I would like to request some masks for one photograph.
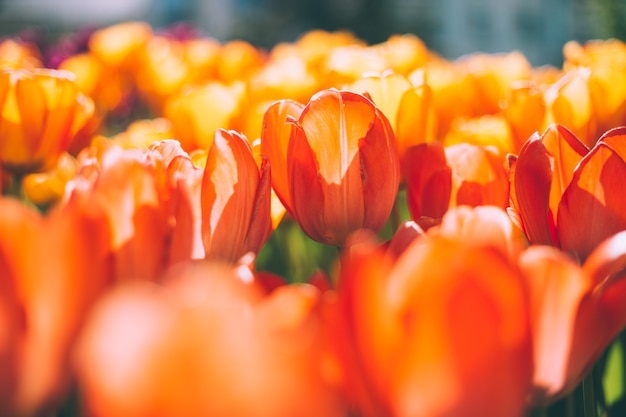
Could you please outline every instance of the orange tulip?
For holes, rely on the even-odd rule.
[[[89,40],[89,49],[108,66],[126,71],[135,71],[140,62],[139,59],[140,53],[153,36],[152,28],[147,23],[136,21],[134,22],[126,22],[114,25],[98,30],[92,34]]]
[[[431,142],[435,140],[436,135],[435,116],[431,89],[423,79],[415,86],[404,76],[390,72],[386,72],[381,75],[369,75],[358,80],[348,86],[348,90],[368,94],[376,105],[390,121],[393,126],[401,161],[409,147],[420,143]]]
[[[575,41],[567,42],[563,48],[564,60],[564,68],[568,70],[578,67],[590,68],[589,81],[588,80],[590,98],[597,125],[596,131],[591,133],[594,139],[598,137],[605,131],[618,126],[626,125],[626,76],[624,72],[626,65],[626,43],[616,39],[610,39],[605,41],[597,40],[591,40],[582,45]]]
[[[60,154],[67,150],[75,136],[88,124],[94,113],[93,101],[79,92],[71,73],[58,70],[36,69],[31,71],[17,70],[6,70],[0,73],[0,163],[7,170],[21,174],[47,169],[53,166]]]
[[[175,417],[179,416],[290,417],[345,416],[345,409],[325,363],[326,341],[320,325],[321,294],[311,285],[280,286],[268,295],[256,285],[251,270],[226,266],[217,262],[183,263],[167,273],[162,286],[139,283],[118,288],[103,299],[92,316],[77,346],[75,360],[79,385],[89,416],[141,417],[146,416]]]
[[[36,47],[27,43],[11,39],[0,41],[0,68],[30,69],[41,68],[42,66],[40,54]]]
[[[189,152],[198,148],[206,150],[210,148],[214,136],[217,129],[222,128],[227,129],[231,128],[232,121],[239,111],[244,94],[244,86],[241,82],[228,85],[215,81],[211,81],[194,88],[179,93],[170,97],[165,105],[164,116],[171,121],[174,137],[181,142],[183,149]]]
[[[66,198],[79,200],[86,211],[92,206],[104,211],[112,236],[111,246],[115,256],[115,277],[119,279],[155,279],[168,264],[191,257],[190,253],[183,255],[175,251],[181,248],[171,247],[172,237],[180,224],[185,224],[191,216],[190,199],[177,199],[178,210],[171,209],[166,203],[166,186],[163,174],[159,174],[163,169],[159,162],[151,155],[135,149],[124,150],[114,146],[103,151],[102,155],[87,157],[84,152],[79,157],[79,175],[67,185]],[[185,215],[185,220],[176,218]]]
[[[178,244],[184,248],[190,245],[193,258],[218,258],[224,261],[236,262],[248,252],[257,254],[268,239],[272,229],[272,222],[270,212],[271,197],[270,178],[270,168],[266,159],[262,158],[258,167],[253,151],[245,137],[236,132],[220,129],[216,132],[213,144],[207,154],[205,163],[201,166],[195,163],[192,157],[183,150],[178,142],[172,140],[157,142],[150,146],[149,152],[162,162],[170,196],[167,205],[172,205],[173,210],[192,210],[178,219],[177,226],[182,226],[172,242],[172,250],[180,251]]]
[[[362,227],[379,231],[388,219],[398,190],[399,178],[399,161],[392,129],[388,121],[370,99],[358,93],[330,89],[318,92],[300,112],[299,105],[291,105],[279,102],[270,107],[266,113],[261,142],[263,153],[267,155],[272,166],[276,166],[272,181],[275,190],[288,212],[294,217],[306,234],[313,239],[326,244],[341,245],[350,233]]]
[[[556,400],[574,389],[591,369],[593,365],[626,324],[626,308],[623,301],[626,296],[626,232],[620,232],[598,245],[581,267],[572,258],[555,248],[537,245],[532,247],[521,255],[519,263],[526,276],[529,289],[535,365],[532,399],[534,404],[544,404]]]
[[[104,215],[97,207],[83,208],[75,200],[62,207],[57,207],[45,216],[10,198],[1,198],[0,203],[0,282],[3,291],[0,300],[0,359],[3,371],[0,380],[0,409],[3,415],[46,415],[56,409],[69,391],[71,376],[69,360],[71,348],[86,314],[94,300],[111,281],[112,273],[110,236]]]
[[[617,128],[605,133],[590,151],[573,133],[562,126],[554,124],[541,135],[536,134],[528,140],[517,157],[510,156],[511,212],[522,227],[531,243],[553,245],[571,253],[579,259],[584,260],[602,240],[626,228],[626,199],[621,191],[621,181],[626,173],[626,128]]]
[[[220,129],[216,132],[213,144],[208,153],[204,172],[200,202],[202,211],[202,233],[206,257],[216,257],[235,261],[249,251],[258,253],[269,237],[272,227],[270,212],[271,195],[270,176],[270,167],[267,159],[263,159],[259,168],[255,160],[250,145],[245,137],[236,132]]]
[[[407,203],[413,220],[424,222],[428,219],[440,219],[449,208],[464,205],[476,206],[481,205],[494,205],[502,208],[506,207],[508,199],[508,184],[504,161],[493,148],[462,143],[444,148],[440,143],[422,144],[408,149],[403,167],[407,191]]]
[[[66,184],[75,177],[77,170],[77,163],[74,157],[65,152],[60,156],[56,165],[52,170],[44,172],[28,174],[23,178],[22,185],[22,193],[29,201],[41,207],[48,207],[62,198],[65,191]]]
[[[330,316],[336,327],[334,336],[342,363],[347,393],[362,416],[520,416],[524,414],[532,373],[531,339],[527,300],[521,273],[497,247],[477,246],[470,241],[440,236],[417,238],[398,258],[366,243],[351,247],[350,253],[343,258],[335,314]]]

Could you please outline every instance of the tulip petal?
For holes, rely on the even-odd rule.
[[[576,347],[574,331],[581,301],[591,289],[591,283],[575,262],[556,248],[544,246],[532,246],[519,257],[519,264],[526,277],[528,283],[535,364],[534,379],[534,389],[532,395],[532,401],[537,404],[541,404],[562,394],[579,381],[572,382],[571,370],[569,366],[573,351]]]
[[[615,233],[626,229],[626,194],[619,192],[623,185],[623,179],[626,175],[626,162],[605,142],[599,142],[582,161],[576,170],[572,181],[564,193],[559,206],[558,217],[558,231],[562,249],[573,253],[580,259],[584,260],[600,242]]]
[[[436,219],[442,218],[449,206],[452,186],[452,172],[447,163],[443,147],[436,142],[414,146],[407,150],[403,162],[403,175],[407,188],[407,203],[412,219],[417,221],[424,216]]]
[[[520,154],[515,161],[510,159],[510,163],[514,161],[514,169],[511,180],[511,204],[518,214],[525,232],[530,242],[536,244],[553,244],[555,240],[553,233],[555,226],[550,210],[549,202],[552,177],[552,166],[550,156],[543,143],[539,134],[535,133],[528,140],[521,149]]]
[[[291,100],[282,100],[275,103],[268,108],[263,119],[263,125],[261,133],[261,153],[267,156],[270,162],[272,171],[272,186],[281,201],[287,210],[291,213],[291,198],[289,192],[287,166],[287,152],[291,135],[292,125],[286,121],[290,117],[297,121],[305,105]]]

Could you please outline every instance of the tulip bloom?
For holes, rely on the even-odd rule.
[[[378,232],[387,220],[394,204],[399,182],[399,161],[393,131],[387,119],[367,97],[357,93],[331,89],[318,92],[301,111],[298,104],[289,105],[279,102],[270,107],[266,113],[262,134],[262,152],[267,155],[273,167],[277,167],[273,174],[272,182],[275,190],[285,207],[308,236],[317,241],[328,244],[341,245],[350,233],[361,228],[368,228]]]
[[[571,253],[579,259],[584,260],[602,240],[626,228],[626,198],[621,192],[622,180],[626,174],[626,128],[617,128],[606,132],[590,150],[567,129],[559,125],[553,125],[542,134],[534,134],[524,146],[517,157],[510,156],[511,213],[524,231],[531,243],[553,245]]]
[[[477,246],[471,241],[441,236],[417,238],[398,258],[366,243],[353,246],[343,259],[335,314],[329,319],[337,324],[335,338],[343,367],[347,393],[363,416],[500,416],[523,416],[532,374],[531,342],[527,300],[521,273],[497,247]]]
[[[218,128],[231,128],[233,118],[238,114],[244,94],[244,87],[242,83],[235,83],[227,85],[217,81],[210,81],[187,91],[182,91],[170,97],[165,104],[164,111],[164,116],[171,121],[174,137],[181,142],[183,149],[189,152],[198,148],[207,150],[211,147],[213,136]],[[208,113],[212,117],[207,117]]]
[[[164,417],[190,416],[279,417],[341,417],[345,416],[345,408],[331,374],[326,369],[327,341],[320,323],[321,293],[313,286],[304,284],[278,287],[268,295],[256,282],[251,271],[244,267],[230,267],[218,262],[201,261],[181,264],[166,273],[161,286],[138,283],[118,287],[99,303],[77,345],[75,360],[79,386],[89,416],[137,417],[157,415]]]
[[[259,167],[255,161],[250,145],[245,137],[236,132],[220,129],[216,132],[213,144],[208,153],[204,172],[200,202],[202,211],[202,232],[205,254],[209,257],[218,257],[234,261],[250,251],[258,253],[270,235],[272,228],[270,209],[271,198],[270,175],[270,167],[267,159],[263,158]]]
[[[350,85],[349,90],[363,93],[367,93],[390,121],[393,126],[401,161],[409,147],[421,143],[434,141],[436,136],[436,119],[433,102],[432,91],[423,78],[414,86],[406,77],[396,73],[387,72],[379,76],[374,75],[361,78]]]
[[[474,206],[483,205],[493,205],[504,208],[508,199],[508,185],[507,174],[503,164],[504,161],[493,148],[461,143],[444,148],[440,143],[433,142],[412,147],[407,151],[403,168],[404,179],[407,187],[407,202],[411,216],[416,221],[432,219],[439,220],[449,208],[464,205]]]
[[[94,102],[79,92],[70,72],[44,69],[37,69],[32,71],[14,70],[6,70],[0,73],[0,163],[5,169],[15,173],[22,174],[52,168],[60,154],[67,150],[75,136],[88,124],[94,113]]]
[[[254,152],[245,137],[237,132],[218,129],[211,147],[202,166],[197,165],[189,154],[184,151],[178,142],[172,140],[157,142],[150,146],[149,152],[161,161],[164,168],[170,195],[168,204],[176,212],[177,224],[176,239],[171,242],[177,252],[190,245],[193,258],[217,258],[235,263],[248,252],[258,253],[270,235],[272,229],[271,210],[270,166],[266,158],[261,158],[257,165]]]
[[[0,364],[3,370],[0,377],[0,409],[3,415],[44,415],[52,413],[59,405],[71,387],[70,352],[87,312],[94,301],[109,284],[112,277],[111,237],[104,213],[97,206],[82,207],[76,199],[61,207],[55,207],[45,216],[11,198],[0,198],[0,289]]]
[[[529,290],[535,364],[532,398],[534,404],[545,404],[555,400],[573,390],[590,370],[595,362],[626,325],[626,306],[623,301],[626,296],[626,232],[620,232],[599,244],[581,267],[571,258],[556,248],[543,246],[533,246],[520,255],[519,264],[524,272]]]

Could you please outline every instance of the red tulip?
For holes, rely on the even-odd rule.
[[[434,142],[418,145],[407,150],[403,167],[403,173],[407,189],[407,203],[412,219],[424,223],[428,219],[439,221],[449,208],[464,205],[474,206],[485,205],[493,205],[504,208],[508,198],[508,189],[507,174],[503,164],[503,160],[493,148],[462,143],[446,147]]]
[[[575,136],[563,126],[553,125],[541,135],[535,134],[526,143],[517,157],[510,156],[511,211],[517,219],[531,243],[555,245],[583,260],[587,257],[601,241],[626,228],[626,198],[621,191],[621,181],[626,174],[626,128],[617,128],[606,132],[590,150]]]
[[[306,234],[313,239],[326,244],[342,245],[350,233],[362,227],[379,231],[387,220],[394,204],[399,182],[399,162],[392,128],[383,114],[367,97],[353,92],[330,89],[318,92],[300,112],[297,104],[279,102],[270,107],[266,113],[262,134],[262,148],[273,166],[279,167],[274,173],[272,182],[276,192],[290,214],[294,217]]]

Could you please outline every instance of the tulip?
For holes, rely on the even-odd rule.
[[[349,90],[368,94],[376,105],[390,121],[393,127],[401,160],[410,146],[435,140],[436,131],[432,92],[430,88],[423,78],[415,86],[405,77],[396,73],[386,72],[381,75],[370,75],[357,80],[348,87]]]
[[[529,290],[535,366],[533,381],[532,402],[537,405],[545,405],[571,392],[590,371],[594,364],[626,324],[626,310],[623,301],[626,296],[626,232],[620,232],[604,241],[593,251],[581,267],[570,257],[556,248],[536,245],[531,247],[520,256],[519,263],[525,274]]]
[[[271,197],[270,186],[270,165],[264,157],[259,167],[255,161],[250,145],[245,137],[236,132],[220,129],[216,132],[213,144],[208,153],[204,172],[200,202],[202,211],[202,233],[206,257],[218,257],[229,260],[235,261],[249,251],[258,253],[269,237],[272,229],[270,210]]]
[[[268,109],[262,132],[261,145],[263,153],[267,155],[272,166],[278,166],[272,180],[275,191],[287,210],[309,237],[325,244],[342,245],[350,233],[363,227],[376,231],[381,229],[389,217],[398,190],[399,178],[399,161],[392,129],[387,119],[367,97],[357,93],[331,89],[318,92],[300,112],[298,106],[278,102]],[[286,117],[292,111],[296,117]]]
[[[0,300],[0,358],[3,370],[0,380],[0,409],[3,415],[46,415],[56,410],[69,391],[71,379],[70,364],[70,351],[89,308],[110,282],[112,276],[111,239],[104,214],[96,207],[81,207],[76,199],[61,207],[55,207],[45,216],[11,198],[1,198],[0,203],[0,282],[3,291]]]
[[[126,71],[134,71],[139,64],[139,54],[153,36],[152,28],[147,23],[135,21],[137,22],[126,22],[109,26],[94,32],[89,40],[89,48],[102,62],[111,67]]]
[[[578,67],[589,68],[589,88],[590,98],[597,125],[596,131],[592,133],[593,138],[597,138],[604,132],[614,127],[626,125],[626,78],[624,71],[626,64],[626,43],[616,39],[610,39],[605,41],[597,40],[589,41],[582,45],[575,41],[568,41],[563,48],[564,62],[563,67],[568,70]]]
[[[190,200],[180,199],[177,204],[188,209],[174,212],[166,204],[166,185],[163,180],[159,180],[159,171],[163,169],[152,156],[136,149],[125,150],[114,146],[103,151],[102,155],[89,157],[79,154],[79,172],[75,179],[69,182],[66,191],[66,200],[76,199],[81,202],[86,211],[90,206],[104,211],[112,236],[111,246],[114,253],[115,275],[116,279],[155,279],[165,267],[179,258],[171,253],[170,240],[177,224],[184,221],[175,216],[191,217]],[[182,258],[188,260],[191,254],[187,255]]]
[[[170,206],[177,220],[171,245],[171,250],[181,254],[186,253],[189,246],[192,258],[215,258],[234,263],[249,252],[257,254],[268,239],[272,230],[270,179],[270,168],[266,158],[262,157],[258,163],[255,159],[255,151],[250,146],[246,138],[237,132],[220,129],[216,132],[213,144],[201,165],[182,149],[179,143],[173,140],[154,142],[147,151],[160,161],[167,186],[165,206]]]
[[[601,241],[626,228],[626,200],[620,191],[621,181],[626,172],[624,139],[626,141],[626,128],[616,128],[605,133],[590,150],[572,133],[563,126],[553,125],[541,135],[535,133],[521,149],[519,156],[510,156],[511,213],[532,243],[554,245],[583,261]]]
[[[214,77],[221,47],[216,40],[208,38],[200,39],[178,40],[167,37],[166,34],[152,37],[140,54],[138,59],[141,64],[137,69],[135,77],[140,96],[157,111],[161,111],[168,97],[177,93],[184,87],[191,84],[206,81]]]
[[[59,158],[56,166],[50,171],[29,174],[24,177],[22,183],[22,192],[25,198],[39,207],[48,207],[62,198],[65,191],[66,184],[75,177],[77,170],[77,163],[74,157],[65,152]]]
[[[407,189],[407,202],[411,218],[425,226],[432,219],[436,221],[442,217],[449,208],[464,205],[474,206],[483,205],[494,205],[502,208],[506,207],[508,199],[508,184],[504,161],[493,148],[462,143],[444,148],[440,143],[423,144],[407,149],[403,171]]]
[[[531,335],[526,294],[521,273],[497,247],[475,245],[472,241],[441,236],[419,237],[398,257],[368,243],[353,246],[343,258],[335,311],[329,320],[335,323],[335,337],[347,394],[362,416],[523,416],[532,375]]]
[[[37,48],[27,43],[11,39],[0,41],[0,68],[28,69],[29,70],[42,67],[41,58]]]
[[[340,417],[345,415],[345,408],[326,365],[327,341],[320,325],[321,293],[311,285],[280,286],[267,295],[264,289],[256,285],[251,271],[246,268],[227,266],[218,262],[184,263],[170,270],[162,280],[164,285],[136,283],[118,287],[99,302],[77,344],[75,360],[79,386],[88,415],[128,417],[155,415],[165,417],[176,416],[315,417],[319,416]]]
[[[57,159],[71,144],[76,135],[88,124],[94,113],[94,105],[92,100],[81,94],[73,80],[73,74],[65,71],[37,69],[32,71],[16,70],[6,70],[0,73],[0,163],[5,169],[17,174],[21,174],[49,169],[55,164]]]
[[[217,129],[223,128],[227,129],[231,127],[232,121],[239,111],[244,91],[243,83],[235,83],[227,85],[217,81],[212,81],[169,97],[164,107],[164,116],[171,121],[174,137],[181,142],[184,149],[189,152],[197,148],[206,150],[210,148]],[[207,117],[208,113],[212,117]]]

